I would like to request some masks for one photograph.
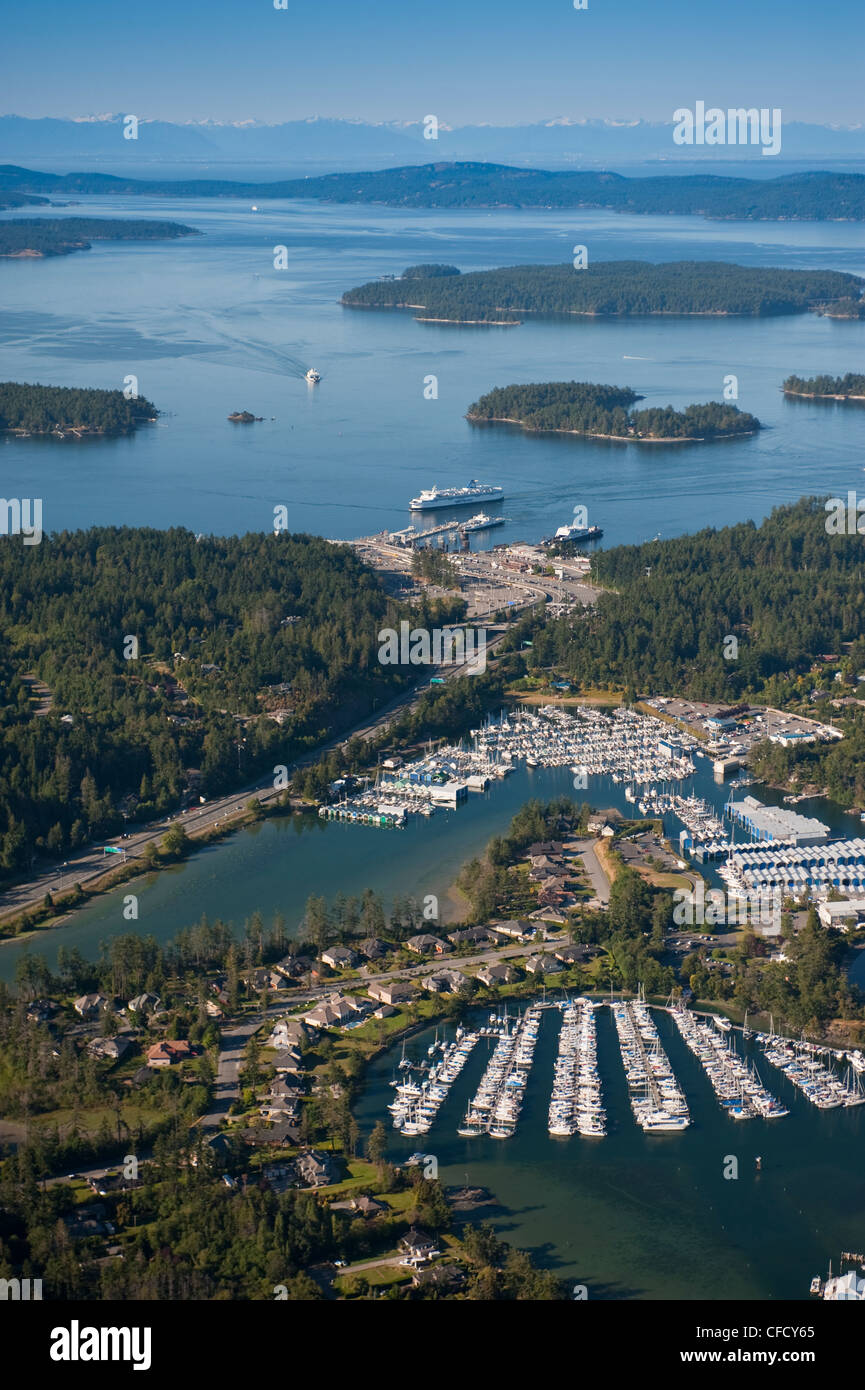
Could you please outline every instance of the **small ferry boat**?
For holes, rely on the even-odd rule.
[[[305,380],[311,384],[315,384],[319,383],[321,379],[320,375],[316,369],[310,368],[305,375]]]

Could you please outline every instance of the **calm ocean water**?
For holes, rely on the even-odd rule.
[[[865,229],[853,224],[715,223],[693,218],[624,217],[600,212],[439,212],[267,202],[257,214],[238,201],[84,197],[70,213],[172,218],[197,227],[202,237],[167,243],[101,244],[68,258],[0,263],[0,378],[119,388],[130,375],[163,413],[157,424],[126,440],[4,440],[0,446],[4,494],[43,497],[45,529],[115,523],[180,525],[215,534],[270,529],[274,505],[287,504],[292,529],[345,538],[408,524],[407,500],[422,486],[461,484],[473,476],[504,486],[507,524],[494,539],[536,539],[570,517],[579,502],[604,529],[607,544],[764,516],[776,504],[810,492],[838,493],[861,484],[864,412],[784,400],[779,388],[785,375],[861,369],[865,325],[804,316],[763,320],[527,321],[517,329],[422,325],[407,314],[345,310],[337,302],[344,289],[419,261],[448,260],[466,269],[527,262],[563,262],[579,241],[598,259],[722,259],[753,265],[836,268],[865,274]],[[757,414],[767,427],[759,437],[704,446],[629,446],[473,428],[463,418],[468,405],[491,386],[570,377],[633,386],[651,405],[720,399],[727,374],[738,376],[740,407]],[[233,409],[249,409],[266,420],[249,428],[233,426],[224,418]],[[273,270],[273,247],[288,247],[288,270]],[[424,378],[438,378],[438,400],[424,399]],[[311,364],[323,375],[313,390],[301,378]]]

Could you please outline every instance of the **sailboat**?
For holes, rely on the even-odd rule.
[[[748,1009],[745,1010],[742,1032],[743,1040],[747,1041],[753,1038],[753,1031],[748,1028]]]

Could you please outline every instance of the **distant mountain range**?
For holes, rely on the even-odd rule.
[[[178,124],[139,117],[138,139],[125,139],[122,113],[78,119],[0,117],[0,162],[74,162],[78,169],[113,163],[127,169],[134,163],[188,161],[198,164],[248,161],[287,165],[334,163],[335,167],[428,162],[433,155],[451,161],[484,161],[533,164],[614,164],[650,160],[693,161],[694,149],[673,144],[673,123],[556,120],[524,125],[439,127],[437,140],[426,139],[423,119],[413,122],[371,123],[315,117],[272,125],[252,121],[222,124],[208,121]],[[783,124],[782,158],[797,160],[865,158],[865,125],[848,128],[793,122]],[[758,146],[703,146],[699,158],[714,161],[754,159],[765,166]]]
[[[816,171],[786,175],[778,178],[727,178],[711,174],[693,176],[670,174],[633,178],[610,172],[538,170],[483,163],[441,163],[356,173],[344,173],[271,182],[242,182],[217,179],[136,179],[90,171],[62,175],[0,165],[0,207],[11,207],[72,194],[138,194],[189,197],[312,199],[340,203],[374,203],[397,207],[474,208],[601,208],[623,213],[696,215],[719,219],[758,220],[865,221],[865,175]]]

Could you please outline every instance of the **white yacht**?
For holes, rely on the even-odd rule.
[[[320,375],[316,369],[310,368],[305,375],[305,380],[311,384],[315,384],[319,383],[321,379]]]

